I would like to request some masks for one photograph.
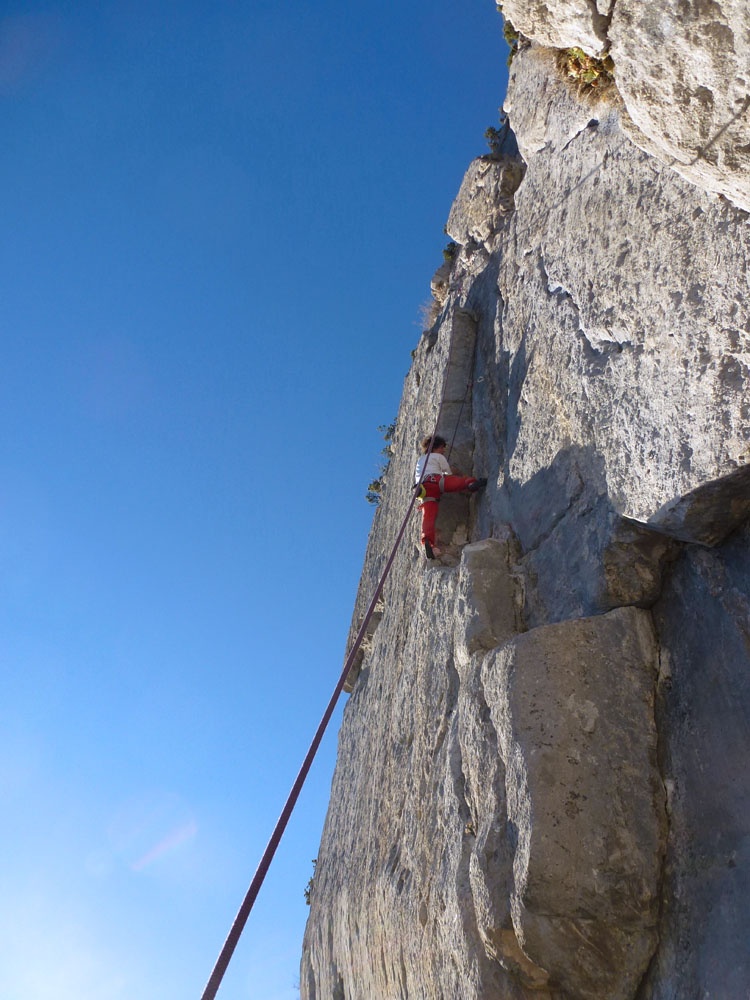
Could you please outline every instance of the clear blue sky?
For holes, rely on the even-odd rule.
[[[6,0],[0,12],[2,246],[0,265],[0,540],[0,791],[5,810],[1,829],[0,998],[10,1000],[198,1000],[338,675],[372,512],[363,495],[380,462],[378,426],[394,418],[431,277],[446,241],[442,228],[468,162],[486,149],[483,130],[495,123],[507,84],[500,18],[490,0],[262,1],[135,0],[20,3]],[[319,841],[334,761],[339,708],[219,996],[221,1000],[293,1000],[306,910],[303,893]]]

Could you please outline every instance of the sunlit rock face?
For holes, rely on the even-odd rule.
[[[633,142],[704,189],[724,196],[738,206],[750,212],[750,8],[745,0],[658,0],[651,2],[636,0],[518,0],[504,0],[503,13],[521,34],[539,45],[559,50],[578,46],[591,56],[609,55],[614,64],[614,78],[628,114],[622,117],[622,128]]]
[[[594,56],[602,55],[608,48],[607,32],[611,2],[598,4],[590,0],[504,0],[502,6],[504,16],[523,37],[536,40],[539,44],[558,49],[577,47]]]
[[[488,476],[488,488],[477,496],[444,496],[437,521],[443,556],[429,564],[420,552],[417,514],[409,525],[362,652],[350,674],[335,777],[313,885],[299,981],[304,1000],[667,1000],[750,996],[747,928],[750,924],[750,528],[750,299],[747,280],[750,234],[746,213],[682,177],[632,141],[632,125],[616,94],[597,100],[561,78],[555,53],[527,45],[514,59],[507,105],[518,148],[474,161],[459,191],[446,228],[459,249],[433,282],[440,316],[418,343],[405,383],[381,505],[373,522],[349,640],[355,635],[409,504],[419,439],[431,431],[445,396],[438,432],[454,442],[449,462],[463,473]],[[615,23],[618,6],[598,14]]]
[[[617,0],[609,31],[617,83],[633,124],[625,126],[627,134],[638,144],[700,186],[723,196],[750,212],[750,8],[744,0],[704,0],[690,4],[679,0],[661,0],[657,3],[643,3],[638,0]]]
[[[531,49],[514,59],[513,88],[507,100],[522,154],[528,158],[527,174],[514,199],[513,254],[499,252],[503,347],[513,355],[510,390],[515,423],[509,487],[527,509],[531,481],[538,474],[542,488],[575,494],[581,481],[590,489],[597,479],[622,514],[690,540],[714,542],[750,513],[747,489],[740,488],[733,508],[720,515],[698,490],[722,477],[738,475],[743,484],[750,455],[748,388],[750,373],[750,318],[747,265],[750,254],[750,227],[745,214],[687,184],[631,144],[619,129],[619,114],[611,105],[582,104],[568,88],[549,89],[556,63],[550,54]],[[534,106],[544,100],[548,113],[541,117]]]

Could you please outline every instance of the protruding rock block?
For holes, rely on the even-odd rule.
[[[362,641],[350,668],[343,690],[347,693],[351,693],[361,670],[364,659],[371,651],[375,632],[383,617],[384,605],[382,598],[376,605],[369,619]],[[358,628],[361,628],[362,622],[361,619]]]
[[[452,264],[452,260],[446,260],[436,271],[431,280],[431,294],[438,306],[442,306],[448,294]]]
[[[557,523],[540,545],[523,558],[522,564],[529,572],[526,594],[525,616],[529,627],[604,612],[627,605],[647,607],[654,603],[660,592],[663,568],[676,546],[670,539],[638,523],[617,514],[606,497],[597,498],[592,502],[583,497]]]
[[[467,545],[462,549],[456,607],[455,654],[459,669],[467,663],[471,656],[480,651],[485,652],[501,644],[522,631],[519,608],[518,587],[511,570],[511,562],[514,556],[511,538],[501,539],[491,538]]]
[[[698,542],[705,545],[715,545],[725,538],[750,516],[750,465],[746,465],[735,472],[711,481],[664,505],[649,519],[649,525],[657,530],[682,540]]]
[[[471,241],[488,245],[504,217],[514,210],[514,194],[524,176],[524,163],[519,157],[507,156],[494,157],[486,156],[474,160],[468,170],[450,212],[446,230],[451,239],[464,246]]]
[[[555,983],[579,1000],[629,1000],[645,971],[657,941],[659,877],[665,841],[665,794],[657,771],[654,709],[657,651],[649,612],[624,607],[602,616],[546,626],[521,635],[488,654],[481,669],[484,688],[505,768],[508,821],[515,837],[511,907],[514,930],[523,953]]]
[[[539,43],[554,48],[580,47],[589,54],[595,56],[602,54],[608,46],[606,30],[609,2],[602,0],[595,4],[589,0],[503,0],[503,13],[517,31],[527,38],[533,39]]]

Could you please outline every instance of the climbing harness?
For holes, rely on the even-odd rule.
[[[423,483],[430,483],[438,486],[441,494],[445,493],[445,474],[431,474],[426,476],[419,485],[421,489],[420,496],[422,502],[433,501],[438,502],[437,498],[427,496]]]
[[[414,491],[391,552],[344,665],[342,672],[327,706],[250,885],[236,916],[200,1000],[214,1000],[220,985],[293,810],[344,685],[365,636],[370,619],[380,598],[417,500],[423,491],[424,468]],[[454,344],[454,329],[451,334],[442,392],[435,425],[426,455],[431,453],[444,406],[445,396]],[[470,380],[464,400],[468,394]]]

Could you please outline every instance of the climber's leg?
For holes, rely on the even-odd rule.
[[[437,498],[428,498],[421,504],[422,518],[422,531],[421,536],[423,544],[426,540],[432,548],[435,546],[435,526],[438,510],[438,502]]]
[[[450,492],[458,492],[466,489],[475,481],[473,477],[467,477],[451,475],[447,475],[443,477],[443,491],[447,493]]]
[[[443,488],[444,492],[457,492],[467,490],[472,493],[477,492],[482,489],[487,485],[487,478],[477,479],[473,477],[453,476],[445,476],[443,479]]]

